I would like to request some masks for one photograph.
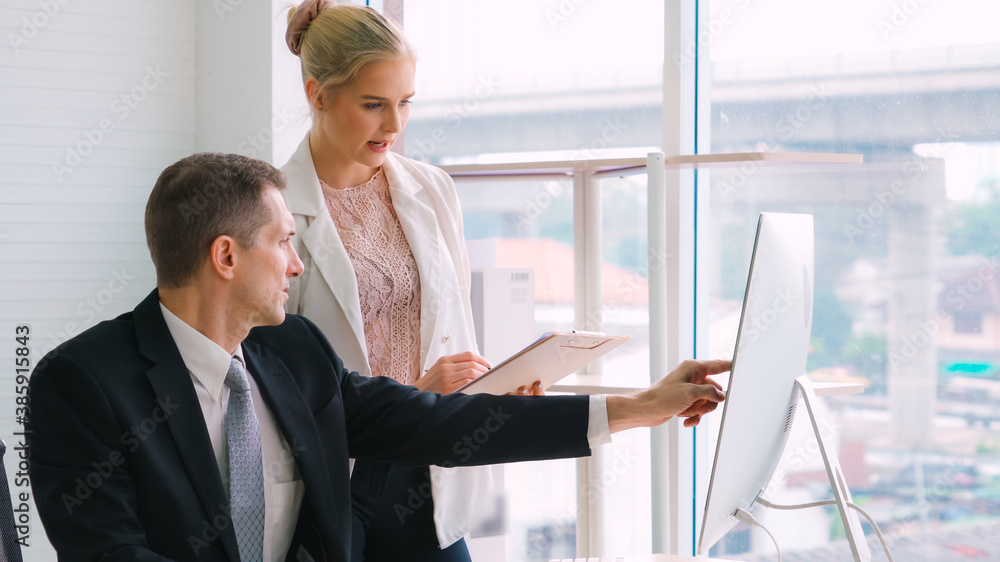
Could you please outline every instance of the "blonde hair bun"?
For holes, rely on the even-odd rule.
[[[286,41],[291,51],[301,58],[304,82],[314,77],[319,83],[321,92],[328,92],[352,83],[362,71],[375,63],[415,59],[415,51],[397,25],[370,7],[346,4],[336,5],[328,0],[306,0],[290,13]]]
[[[292,6],[289,11],[288,20],[288,25],[285,38],[290,51],[298,57],[301,51],[301,44],[303,35],[311,23],[322,10],[335,6],[335,4],[329,0],[307,0],[296,6]]]

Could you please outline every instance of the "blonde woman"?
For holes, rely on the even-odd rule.
[[[469,295],[470,275],[459,202],[452,180],[441,170],[389,152],[406,125],[414,89],[415,54],[398,27],[370,8],[311,0],[292,10],[286,38],[290,49],[301,58],[305,90],[313,115],[312,129],[283,169],[289,182],[284,197],[296,220],[295,246],[305,265],[303,276],[292,280],[287,310],[307,316],[322,329],[348,368],[370,376],[387,376],[425,390],[448,394],[489,369],[486,360],[477,353]],[[352,537],[354,560],[470,560],[463,538],[474,518],[474,508],[491,504],[492,484],[488,468],[399,467],[361,461],[355,465],[352,480],[355,527]]]

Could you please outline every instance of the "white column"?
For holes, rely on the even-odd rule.
[[[575,297],[576,308],[575,325],[577,330],[598,331],[602,330],[603,312],[601,285],[602,248],[601,243],[602,222],[600,185],[589,172],[575,171],[574,177]],[[605,446],[593,450],[591,457],[577,460],[577,557],[599,556],[605,554],[604,505],[603,492],[598,484],[606,462]],[[588,365],[583,371],[588,374],[601,374],[601,361],[597,360]]]
[[[239,152],[241,145],[251,146],[250,139],[258,144],[251,156],[268,159],[271,154],[271,143],[261,144],[256,133],[269,125],[271,116],[271,3],[249,2],[223,2],[198,2],[196,17],[196,105],[197,122],[196,145],[199,151]]]
[[[650,346],[665,345],[667,367],[673,367],[682,359],[693,355],[694,269],[694,176],[692,171],[668,171],[665,175],[666,236],[665,277],[657,282],[665,283],[667,328],[660,341],[650,340]],[[652,525],[653,551],[657,553],[686,554],[693,551],[693,524],[691,511],[693,487],[691,431],[681,431],[676,419],[651,432]],[[664,14],[663,139],[665,154],[692,154],[695,147],[695,67],[697,43],[696,0],[666,0]],[[651,371],[651,377],[654,381],[667,373]]]

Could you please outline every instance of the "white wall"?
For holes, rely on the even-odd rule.
[[[286,162],[311,126],[311,118],[304,91],[300,60],[290,52],[285,43],[285,35],[289,1],[285,0],[272,0],[271,51],[271,98],[273,113],[271,124],[273,136],[271,161],[274,165],[281,166]]]
[[[15,415],[15,326],[29,324],[32,366],[44,352],[91,325],[132,308],[154,285],[153,272],[144,240],[142,220],[146,197],[161,169],[196,149],[196,0],[6,0],[0,8],[0,435],[11,449],[19,442],[13,433],[20,430]],[[23,549],[25,560],[55,560],[32,505],[29,546]],[[9,449],[5,462],[14,494],[31,491],[15,484],[17,452]]]
[[[303,89],[299,61],[287,48],[284,38],[289,7],[293,2],[278,0],[267,2],[239,0],[212,0],[198,3],[196,47],[197,75],[197,151],[233,152],[264,160],[279,166],[286,162],[310,126],[310,117]]]
[[[195,82],[197,95],[197,151],[235,152],[267,160],[271,159],[271,142],[269,134],[271,109],[271,59],[270,32],[271,2],[232,0],[197,2],[196,11],[197,29],[195,45],[197,78]]]
[[[227,0],[7,0],[0,7],[0,436],[11,448],[5,459],[13,496],[31,491],[17,476],[18,415],[15,329],[28,325],[32,367],[48,350],[97,323],[131,309],[155,286],[155,275],[146,248],[142,221],[146,199],[160,172],[172,162],[198,151],[236,152],[281,165],[310,126],[298,63],[283,44],[288,1]],[[55,560],[32,504],[25,560]]]

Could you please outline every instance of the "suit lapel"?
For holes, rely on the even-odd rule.
[[[175,402],[183,415],[170,415],[166,422],[175,445],[179,452],[190,480],[197,493],[206,514],[206,521],[214,521],[217,516],[228,517],[228,497],[224,489],[211,442],[190,375],[170,334],[159,308],[158,292],[154,290],[134,311],[134,322],[140,352],[156,364],[147,371],[147,377],[157,398],[164,402]],[[238,548],[233,527],[229,526],[221,532],[220,539],[231,560],[239,560]]]
[[[437,218],[433,209],[420,198],[421,192],[424,188],[409,174],[402,170],[390,157],[385,160],[384,168],[390,188],[392,204],[405,235],[416,263],[421,285],[421,365],[426,363],[429,346],[432,341],[441,306],[453,306],[459,295],[444,295],[441,291],[441,252]]]
[[[329,480],[330,476],[326,460],[323,456],[319,432],[310,408],[293,376],[281,360],[266,349],[262,349],[256,342],[245,340],[242,345],[249,372],[254,378],[262,395],[291,451],[309,497],[318,498],[335,497]],[[349,525],[349,522],[339,521],[335,510],[324,509],[327,515],[334,517],[336,526]],[[328,506],[317,506],[318,510]]]
[[[317,268],[323,276],[353,331],[356,340],[361,346],[363,356],[367,356],[362,313],[358,296],[359,292],[356,275],[352,263],[329,212],[324,208],[323,212],[316,216],[302,236],[302,240]]]
[[[337,303],[348,322],[359,345],[359,356],[366,357],[367,351],[356,277],[351,261],[327,208],[311,154],[308,134],[282,169],[290,185],[302,186],[301,188],[285,190],[286,203],[291,213],[306,217],[307,227],[304,232],[297,233],[311,258],[327,283]]]

